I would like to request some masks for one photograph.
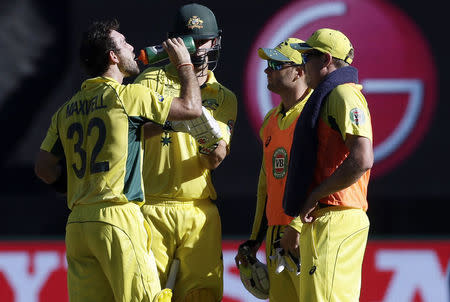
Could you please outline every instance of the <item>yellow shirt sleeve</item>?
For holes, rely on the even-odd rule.
[[[58,110],[52,117],[51,123],[49,128],[43,141],[40,147],[40,149],[51,153],[58,157],[63,157],[64,155],[64,151],[62,147],[61,141],[58,130],[57,126],[58,122],[58,115],[60,110]]]
[[[237,101],[236,97],[234,93],[227,89],[223,88],[224,97],[222,102],[216,110],[209,110],[218,123],[221,130],[222,138],[227,144],[227,148],[229,152],[231,139],[237,115]]]
[[[289,224],[289,226],[290,226],[295,229],[298,233],[302,233],[301,232],[302,229],[303,223],[300,218],[299,216],[295,217]]]
[[[168,116],[173,98],[170,96],[164,96],[153,90],[140,84],[129,84],[131,85],[122,86],[123,88],[120,94],[126,111],[129,116],[138,116],[147,118],[158,124],[164,124]]]
[[[325,104],[322,113],[322,118],[332,127],[338,127],[344,141],[346,138],[346,134],[361,136],[369,138],[372,142],[372,131],[370,114],[366,100],[360,91],[361,87],[360,85],[348,84],[344,84],[337,87],[331,92],[328,100]]]

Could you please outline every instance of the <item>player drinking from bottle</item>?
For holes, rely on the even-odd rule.
[[[140,206],[144,201],[141,170],[141,155],[142,143],[140,137],[141,125],[149,120],[162,125],[168,119],[190,119],[199,117],[201,113],[201,102],[197,79],[190,65],[190,55],[180,38],[167,39],[163,44],[178,72],[182,92],[179,96],[162,95],[140,84],[122,85],[123,78],[139,73],[132,47],[118,30],[119,25],[116,21],[94,22],[83,35],[80,51],[81,62],[91,77],[82,83],[81,89],[54,114],[50,127],[42,144],[35,166],[36,173],[42,180],[61,192],[67,192],[67,203],[71,210],[66,227],[66,244],[68,268],[68,289],[71,302],[99,301],[134,302],[170,301],[171,291],[161,289],[154,258],[149,247],[149,227],[140,210]],[[60,165],[60,160],[65,160],[66,164]]]

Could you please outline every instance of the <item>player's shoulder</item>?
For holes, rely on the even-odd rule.
[[[219,93],[222,93],[226,99],[230,99],[236,102],[237,102],[237,99],[235,93],[217,80],[213,71],[208,71],[208,76],[207,85],[208,85]]]
[[[259,135],[262,141],[263,139],[264,141],[264,129],[266,128],[272,114],[276,111],[278,107],[273,107],[275,108],[270,109],[265,116],[262,123],[259,131]]]
[[[144,85],[140,83],[129,83],[131,84],[121,85],[115,88],[115,96],[118,100],[123,105],[127,107],[134,104],[135,105],[142,103],[148,102],[152,94],[152,90]]]
[[[234,92],[229,89],[223,85],[217,82],[218,88],[218,94],[223,96],[219,98],[218,99],[219,105],[220,107],[233,108],[237,110],[237,98]]]
[[[143,84],[139,83],[131,83],[129,84],[116,86],[111,88],[115,89],[118,96],[122,98],[123,97],[133,97],[135,94],[148,93],[149,88],[145,87]]]
[[[335,89],[333,89],[329,96],[326,104],[324,107],[325,111],[332,115],[344,112],[354,107],[367,107],[367,103],[361,91],[362,86],[357,84],[351,83],[348,83],[337,86]]]
[[[65,112],[68,112],[68,106],[73,98],[72,96],[72,99],[67,101],[57,109],[55,113],[53,114],[52,119],[56,121],[61,118],[64,118],[66,115],[64,117],[60,116]]]
[[[263,120],[263,122],[269,121],[268,120],[273,113],[278,109],[278,106],[277,106],[275,107],[274,107],[267,112]]]
[[[202,102],[204,107],[208,108],[215,117],[219,114],[230,114],[235,115],[237,111],[237,99],[234,93],[219,83],[215,80],[208,80],[207,87],[203,87],[202,94],[203,101]]]
[[[235,93],[231,90],[222,84],[220,83],[218,83],[221,89],[223,89],[224,94],[228,97],[234,100],[234,101],[238,101],[237,100]]]
[[[147,68],[137,76],[134,82],[137,83],[142,81],[151,80],[156,80],[158,77],[163,76],[164,76],[166,72],[165,73],[164,67],[149,67]]]
[[[350,98],[358,97],[362,96],[361,90],[362,86],[357,84],[351,83],[347,83],[345,84],[339,85],[331,91],[330,96],[330,98],[334,99],[337,101],[343,101]]]
[[[263,120],[263,122],[261,128],[262,129],[266,126],[270,118],[273,114],[278,108],[278,107],[279,106],[275,107],[269,110],[265,116]]]
[[[80,91],[77,91],[73,96],[69,98],[66,102],[59,107],[55,113],[55,116],[59,115],[61,111],[68,110],[67,107],[71,107],[73,103],[77,103],[83,99],[85,94]]]

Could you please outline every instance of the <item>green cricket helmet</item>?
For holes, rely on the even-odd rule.
[[[214,64],[213,68],[209,68],[212,70],[217,66],[219,55],[219,51],[221,47],[221,32],[218,28],[217,22],[214,14],[208,7],[195,3],[191,3],[180,7],[175,16],[172,31],[168,32],[168,37],[173,37],[192,36],[194,40],[207,40],[214,39],[213,47],[206,49],[200,53],[195,53],[191,55],[191,59],[194,65],[199,66],[204,65],[206,61],[206,57],[208,57],[208,64]]]
[[[203,40],[212,39],[218,37],[221,31],[218,28],[217,22],[214,14],[208,7],[195,3],[182,6],[177,12],[174,21],[173,30],[167,34],[169,37],[184,36],[192,36],[194,40]]]

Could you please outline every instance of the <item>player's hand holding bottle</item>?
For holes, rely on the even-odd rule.
[[[183,65],[192,65],[191,61],[190,54],[184,43],[182,39],[178,37],[179,38],[170,38],[163,42],[162,44],[164,48],[167,52],[170,60],[172,64],[178,68],[179,67]]]

